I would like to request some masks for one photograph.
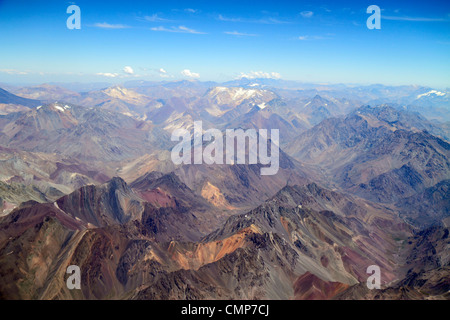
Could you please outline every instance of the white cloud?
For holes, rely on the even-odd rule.
[[[382,19],[398,21],[402,21],[419,22],[439,22],[448,21],[448,19],[439,18],[435,18],[417,17],[409,17],[403,16],[405,17],[395,16],[390,16],[382,15]]]
[[[219,14],[217,18],[219,21],[230,22],[252,23],[263,24],[285,24],[289,23],[288,21],[280,20],[276,18],[270,17],[258,19],[248,19],[239,17],[235,18],[225,17],[223,15]]]
[[[305,36],[300,36],[296,39],[303,41],[316,40],[318,40],[331,39],[326,37],[320,36],[315,36],[303,35]]]
[[[257,78],[274,79],[280,79],[281,77],[281,75],[279,73],[275,72],[269,72],[271,73],[260,71],[252,71],[248,73],[241,73],[238,79],[244,78],[253,79]]]
[[[0,72],[5,73],[12,75],[27,75],[28,73],[28,72],[16,70],[14,69],[0,69]]]
[[[134,74],[134,70],[129,66],[125,66],[123,69],[123,73],[124,72],[127,74]]]
[[[162,78],[168,78],[172,77],[172,76],[168,74],[168,73],[165,69],[161,68],[157,71],[159,72],[159,76]]]
[[[306,18],[311,18],[314,14],[314,12],[310,11],[303,11],[299,14],[303,17]]]
[[[200,34],[204,34],[206,33],[202,32],[182,26],[175,27],[175,26],[168,28],[161,26],[159,27],[154,27],[150,29],[153,31],[171,32],[174,33],[181,33]]]
[[[204,33],[188,28],[184,26],[180,26],[179,25],[178,30],[181,30],[182,32],[191,33],[202,34]]]
[[[104,22],[102,23],[95,23],[94,26],[95,27],[107,29],[121,29],[130,28],[130,27],[125,25],[119,24],[111,24]]]
[[[187,8],[186,7],[185,11],[191,13],[195,13],[199,11],[197,9]]]
[[[225,17],[220,14],[219,14],[217,19],[221,21],[230,22],[244,22],[244,20],[240,18],[231,18]]]
[[[257,36],[256,34],[252,34],[244,33],[236,31],[227,31],[223,33],[225,33],[225,34],[237,36]]]
[[[119,74],[115,73],[96,73],[96,75],[101,76],[107,77],[114,78],[119,76]]]
[[[171,20],[159,17],[158,14],[154,14],[150,16],[146,16],[145,15],[144,20],[151,22],[173,22],[173,20]]]
[[[193,78],[198,78],[201,76],[197,73],[191,72],[191,71],[187,69],[183,69],[185,70],[181,71],[181,74],[186,77]]]

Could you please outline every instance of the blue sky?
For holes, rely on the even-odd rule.
[[[256,1],[38,1],[0,0],[0,82],[19,83],[72,82],[122,82],[130,80],[149,80],[154,81],[188,79],[223,82],[241,77],[269,77],[308,82],[362,84],[380,83],[392,85],[415,84],[441,88],[450,87],[450,1],[442,1]],[[67,6],[77,4],[81,10],[81,30],[69,30],[66,26]],[[367,7],[374,4],[381,8],[381,30],[370,30],[366,27]]]

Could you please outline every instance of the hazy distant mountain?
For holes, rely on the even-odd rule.
[[[242,115],[237,115],[234,117],[230,117],[231,119],[222,127],[227,128],[232,128],[253,129],[257,130],[260,128],[264,128],[269,130],[274,129],[279,130],[280,137],[280,141],[284,143],[291,140],[295,136],[297,131],[300,131],[292,124],[286,120],[276,113],[273,113],[266,108],[262,109],[256,105],[254,108],[247,113]]]
[[[167,138],[166,134],[153,132],[153,127],[150,123],[137,120],[124,115],[96,108],[87,108],[64,104],[50,104],[27,112],[21,113],[19,117],[4,125],[1,131],[0,141],[2,145],[22,150],[54,153],[54,152],[84,160],[108,161],[125,159],[145,154],[147,151],[154,150],[163,145]]]
[[[410,111],[403,108],[395,108],[388,105],[383,105],[375,107],[366,106],[358,109],[359,114],[373,116],[380,120],[390,124],[396,128],[409,130],[417,132],[418,131],[426,131],[445,140],[450,141],[450,132],[447,127],[439,123],[429,121],[419,113]]]
[[[214,87],[207,92],[197,104],[196,108],[201,108],[201,110],[205,110],[208,114],[214,117],[223,117],[227,112],[238,111],[232,115],[241,115],[247,113],[255,106],[259,106],[260,108],[264,108],[266,103],[278,97],[277,95],[271,91],[258,89],[245,89],[241,87]],[[231,117],[226,117],[223,121],[229,121]]]
[[[340,99],[336,99],[331,97],[327,98],[316,94],[314,96],[289,99],[275,99],[269,102],[265,111],[267,113],[275,113],[282,117],[286,120],[290,122],[292,126],[296,128],[295,132],[299,133],[307,129],[311,128],[325,119],[332,117],[344,115],[359,107],[361,105],[356,101],[350,101],[344,98]]]
[[[426,117],[430,119],[436,119],[442,122],[446,122],[450,121],[450,93],[447,91],[442,92],[435,90],[430,90],[430,91],[417,95],[416,99],[408,104],[407,109],[410,110],[419,112]]]
[[[73,97],[66,97],[65,101],[78,105],[89,107],[95,107],[117,112],[130,116],[138,117],[144,113],[146,105],[153,101],[150,97],[140,94],[133,90],[125,88],[121,86],[113,86],[96,91],[82,92],[79,96]]]
[[[396,104],[400,107],[421,112],[425,117],[442,121],[449,121],[449,94],[445,91],[441,91],[427,87],[409,86],[385,86],[381,85],[359,86],[348,86],[337,84],[313,84],[275,79],[251,79],[243,78],[221,84],[213,82],[204,82],[193,80],[154,82],[138,80],[128,81],[121,85],[111,85],[107,83],[100,83],[86,84],[83,88],[78,84],[46,84],[29,87],[13,88],[14,92],[23,97],[43,99],[47,102],[61,101],[90,107],[98,106],[139,117],[144,116],[159,101],[169,100],[175,97],[185,99],[187,108],[198,111],[209,110],[208,114],[216,116],[232,109],[243,102],[240,99],[250,92],[268,91],[291,104],[304,106],[308,101],[301,104],[295,100],[312,99],[317,96],[327,100],[329,104],[335,104],[328,109],[324,104],[313,109],[321,107],[317,116],[311,115],[311,121],[313,125],[324,119],[328,112],[334,116],[347,113],[363,104],[377,105],[387,103]],[[229,108],[230,100],[224,96],[226,92],[235,91],[238,87],[244,95],[234,97],[233,108]],[[239,113],[242,114],[248,112],[254,104],[260,105],[261,101],[248,101],[251,105]],[[305,114],[311,113],[305,110]]]
[[[57,82],[50,82],[49,85],[65,88],[72,91],[80,93],[103,89],[112,86],[112,84],[108,82],[87,82],[89,83],[81,82],[63,82],[65,83]]]
[[[239,79],[230,81],[223,83],[224,86],[229,87],[241,87],[257,89],[261,88],[274,88],[295,90],[296,89],[301,88],[305,85],[301,82],[278,79],[262,78],[255,78],[251,79],[251,78],[244,77]]]
[[[139,82],[128,82],[123,85],[127,88],[130,88],[141,94],[145,95],[152,98],[156,100],[160,99],[165,100],[173,98],[192,98],[196,100],[200,97],[203,96],[208,89],[217,85],[216,83],[212,82],[203,82],[192,80],[185,80],[181,81],[167,82],[147,83],[139,84]]]
[[[441,107],[439,106],[445,107],[449,110],[450,94],[450,93],[446,91],[443,92],[435,90],[431,90],[429,91],[418,95],[412,104],[422,105],[423,106],[430,106]]]
[[[42,103],[38,100],[29,99],[21,97],[20,97],[0,88],[0,104],[18,105],[32,108],[38,106]]]
[[[62,87],[57,86],[48,84],[42,84],[42,85],[30,87],[25,87],[14,89],[13,93],[17,95],[25,98],[51,102],[60,101],[67,101],[72,100],[78,98],[80,94]]]

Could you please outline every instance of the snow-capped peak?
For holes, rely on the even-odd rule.
[[[419,99],[424,96],[429,96],[433,94],[437,96],[444,96],[447,94],[445,93],[434,90],[432,90],[426,93],[422,94],[421,94],[417,96],[417,99]]]

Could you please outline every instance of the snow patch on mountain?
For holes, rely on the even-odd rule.
[[[435,94],[433,95],[440,96],[445,96],[446,94],[447,93],[440,92],[436,90],[432,90],[426,93],[422,94],[421,94],[417,96],[417,99],[419,99],[424,96],[429,96]]]
[[[258,105],[259,108],[262,109],[266,108],[267,106],[265,102],[263,103]]]

